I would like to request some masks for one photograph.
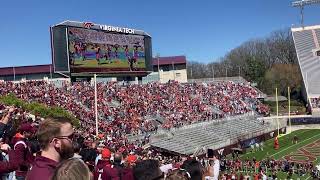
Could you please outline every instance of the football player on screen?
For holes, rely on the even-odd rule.
[[[115,44],[114,47],[115,48],[114,53],[115,58],[118,58],[118,50],[120,46],[117,44]]]
[[[139,45],[134,45],[134,51],[133,49],[134,53],[134,63],[136,64],[139,58],[139,52],[138,48],[142,46]],[[137,44],[139,44],[138,42]]]
[[[100,52],[101,50],[98,44],[96,44],[93,49],[94,49],[96,57],[96,59],[99,65],[100,63]]]
[[[75,57],[78,57],[80,60],[81,55],[80,51],[81,52],[80,42],[79,44],[79,42],[75,42],[74,45],[75,53]]]
[[[134,69],[134,65],[135,59],[134,58],[129,56],[128,58],[128,62],[130,71],[133,71]]]
[[[112,56],[111,58],[112,54],[112,45],[108,44],[107,43],[107,47],[106,52],[107,50],[106,56],[106,60],[109,60],[109,63],[112,63]]]
[[[86,59],[85,53],[87,48],[87,47],[86,43],[81,43],[81,52],[82,60],[85,61]]]
[[[124,49],[126,58],[129,59],[130,58],[129,55],[129,49],[128,45],[124,45],[123,47]]]

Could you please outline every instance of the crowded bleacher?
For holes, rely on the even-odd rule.
[[[58,106],[67,110],[80,120],[80,127],[73,130],[68,119],[54,118],[43,118],[38,115],[33,115],[21,107],[13,107],[1,104],[0,108],[1,120],[2,150],[6,153],[3,157],[3,166],[0,162],[0,173],[8,178],[13,176],[24,179],[36,179],[37,173],[42,172],[43,179],[58,178],[61,168],[68,168],[58,163],[73,156],[82,159],[88,169],[90,177],[97,179],[107,179],[111,176],[119,176],[118,168],[112,168],[106,165],[112,163],[112,167],[119,167],[123,173],[124,179],[157,179],[163,174],[155,171],[153,175],[142,175],[149,167],[150,163],[157,167],[168,177],[180,176],[177,172],[190,166],[201,167],[198,175],[188,172],[185,179],[196,179],[204,174],[204,167],[210,166],[208,162],[200,164],[204,159],[195,160],[194,157],[165,155],[156,150],[142,147],[148,142],[144,141],[129,142],[125,134],[141,134],[155,131],[160,128],[165,129],[175,128],[194,123],[253,112],[260,115],[268,115],[269,109],[258,100],[258,93],[247,84],[241,83],[226,82],[213,84],[183,84],[172,82],[166,84],[152,83],[145,85],[120,85],[116,83],[98,83],[99,136],[95,136],[94,91],[92,84],[86,82],[70,84],[65,82],[60,86],[44,81],[18,82],[0,82],[0,95],[4,96],[12,93],[17,97],[27,102],[39,102],[49,106]],[[50,168],[43,172],[43,164],[47,164]],[[68,161],[69,167],[75,162]],[[143,172],[140,168],[147,168]]]
[[[213,84],[180,84],[176,82],[165,84],[152,83],[145,85],[135,85],[121,86],[115,83],[98,84],[98,104],[100,131],[108,131],[115,126],[127,133],[141,133],[141,131],[151,131],[157,129],[151,121],[145,121],[147,116],[153,116],[162,117],[163,121],[162,127],[167,129],[201,121],[206,121],[223,117],[242,114],[253,111],[263,115],[267,115],[269,111],[268,107],[262,104],[257,100],[258,94],[256,90],[245,84],[237,84],[232,82]],[[68,110],[81,120],[82,125],[89,127],[94,123],[94,91],[93,86],[89,83],[75,83],[73,86],[66,83],[60,89],[44,81],[29,81],[31,82],[19,83],[4,82],[0,84],[1,95],[12,93],[26,101],[35,101],[43,103],[49,106],[59,106]],[[90,132],[94,129],[90,128],[86,130]]]
[[[312,108],[320,108],[320,98],[311,98],[310,101],[311,99],[311,104]]]
[[[0,107],[1,117],[1,143],[2,159],[0,162],[0,173],[3,178],[12,179],[14,175],[18,179],[58,179],[69,179],[73,178],[82,179],[110,179],[115,178],[133,180],[169,179],[198,180],[208,177],[217,177],[220,179],[251,179],[252,175],[254,179],[277,179],[278,173],[287,173],[288,180],[295,174],[302,178],[308,175],[315,178],[319,178],[319,171],[311,162],[299,163],[288,162],[287,160],[276,160],[269,158],[262,160],[251,159],[241,160],[238,158],[238,154],[233,154],[232,159],[228,159],[216,153],[212,158],[176,155],[165,155],[151,149],[138,149],[129,151],[118,149],[114,149],[108,144],[98,139],[94,141],[86,132],[78,130],[74,131],[68,119],[44,119],[38,116],[33,115],[18,107],[7,106],[1,103]],[[59,141],[65,145],[59,149]],[[70,151],[71,146],[74,150]]]

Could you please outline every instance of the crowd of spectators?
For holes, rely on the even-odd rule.
[[[253,111],[262,115],[267,115],[269,112],[269,108],[256,99],[259,95],[257,91],[248,84],[228,82],[213,84],[183,84],[176,82],[172,82],[164,84],[156,83],[151,83],[144,85],[120,85],[115,82],[97,84],[97,101],[100,137],[104,140],[105,145],[114,149],[118,149],[130,151],[140,149],[136,144],[129,144],[126,138],[126,134],[140,134],[157,130],[158,128],[169,129],[173,127],[180,127],[184,125],[203,121],[207,121],[225,117],[247,113]],[[5,95],[11,93],[28,102],[35,101],[51,106],[57,106],[66,109],[80,119],[81,129],[86,139],[94,139],[91,135],[95,133],[94,91],[94,86],[88,82],[80,82],[72,84],[65,82],[60,86],[44,81],[28,81],[19,83],[9,82],[0,82],[0,95]],[[146,117],[157,117],[152,119]],[[161,121],[157,120],[158,117]]]
[[[246,179],[279,179],[279,173],[285,174],[287,179],[291,179],[294,175],[301,178],[310,176],[316,179],[320,176],[318,169],[311,162],[299,163],[290,162],[286,160],[277,160],[270,158],[259,161],[254,158],[252,159],[241,160],[236,156],[231,159],[227,159],[223,156],[215,154],[212,158],[187,156],[169,155],[162,154],[152,149],[146,149],[127,151],[112,148],[99,139],[91,139],[85,136],[85,132],[74,129],[69,118],[50,118],[44,119],[33,115],[25,111],[18,107],[10,107],[0,104],[1,123],[0,121],[1,149],[0,174],[3,179],[25,179],[34,180],[39,179],[68,180],[72,179],[77,180],[109,180],[113,179],[132,180],[178,180],[229,179],[243,180]],[[219,160],[215,158],[220,156]]]
[[[151,150],[145,151],[132,151],[129,153],[120,149],[112,149],[103,144],[96,139],[85,138],[85,132],[74,129],[70,119],[66,118],[49,118],[45,119],[32,115],[18,107],[12,107],[1,104],[0,107],[1,120],[0,124],[1,146],[0,173],[1,179],[21,179],[35,180],[40,179],[44,180],[49,179],[60,180],[64,179],[85,180],[97,179],[102,180],[120,179],[125,180],[138,180],[163,179],[164,175],[174,168],[171,164],[175,163],[175,166],[183,166],[181,157],[169,158]]]
[[[194,174],[184,168],[180,168],[186,161],[198,168],[196,164],[202,162],[180,157],[166,157],[153,150],[147,150],[143,148],[144,142],[129,143],[125,134],[139,134],[156,130],[160,128],[168,129],[202,121],[207,121],[228,116],[238,115],[253,111],[262,115],[267,115],[269,111],[268,107],[260,103],[257,91],[248,85],[229,82],[214,84],[183,84],[172,82],[166,84],[154,83],[143,85],[131,85],[123,86],[116,83],[98,83],[97,87],[99,120],[99,135],[95,137],[94,87],[88,82],[70,84],[65,81],[60,87],[42,80],[15,83],[11,82],[0,82],[0,95],[6,95],[12,93],[19,98],[29,102],[35,101],[50,106],[62,107],[80,119],[80,128],[72,130],[69,120],[63,119],[45,119],[27,112],[20,107],[10,107],[0,104],[1,126],[1,150],[8,153],[3,157],[4,163],[2,172],[0,162],[0,174],[9,179],[14,176],[18,179],[36,179],[40,176],[56,179],[63,179],[68,171],[77,174],[85,173],[81,176],[99,179],[110,179],[110,174],[116,177],[123,174],[123,179],[146,179],[161,179],[165,173],[168,178],[186,177],[188,179],[202,176],[202,174]],[[159,167],[159,171],[142,176],[142,169],[151,166]],[[161,117],[162,121],[158,124],[146,117]],[[76,160],[64,161],[73,156],[76,159],[80,159],[83,164]],[[85,175],[86,169],[83,165],[87,166],[89,172]],[[65,164],[59,164],[62,160]]]
[[[311,98],[311,104],[312,108],[320,108],[320,98]]]
[[[177,82],[172,82],[167,84],[153,83],[142,85],[135,85],[121,86],[116,83],[99,83],[97,90],[98,97],[99,127],[101,131],[111,132],[114,134],[136,134],[143,132],[156,130],[158,127],[154,121],[148,121],[147,117],[161,117],[163,122],[160,127],[168,129],[201,121],[205,121],[229,116],[242,114],[253,111],[266,116],[269,112],[269,108],[256,99],[259,95],[257,91],[247,84],[229,82],[214,84],[181,84]],[[94,108],[94,88],[90,83],[86,82],[76,83],[72,84],[66,83],[59,88],[54,85],[44,81],[29,81],[21,83],[4,82],[0,83],[0,95],[11,93],[27,101],[35,101],[43,103],[49,106],[58,106],[68,110],[81,120],[82,125],[88,127],[87,132],[94,132],[95,117]],[[116,102],[117,106],[112,106],[112,102]]]

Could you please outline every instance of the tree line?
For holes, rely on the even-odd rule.
[[[290,87],[292,94],[298,96],[295,98],[300,98],[301,90],[302,78],[299,67],[294,44],[291,31],[288,27],[287,29],[278,30],[271,33],[267,37],[254,39],[245,42],[238,46],[216,61],[211,62],[207,64],[193,61],[187,63],[187,72],[188,78],[193,79],[203,78],[222,77],[241,76],[251,82],[257,83],[257,87],[267,94],[274,94],[275,88],[277,87],[281,95],[287,96],[287,87]]]

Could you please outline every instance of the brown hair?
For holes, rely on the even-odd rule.
[[[174,171],[169,173],[166,178],[166,180],[187,180],[191,179],[190,174],[188,176],[188,172],[187,172],[184,170],[176,169],[178,170],[174,170]]]
[[[67,160],[62,162],[56,169],[53,175],[52,180],[90,180],[90,173],[89,169],[85,163],[80,159],[76,158],[71,158]]]
[[[41,122],[37,133],[38,140],[40,144],[41,149],[46,149],[51,140],[55,137],[60,135],[61,132],[60,131],[62,125],[66,123],[72,123],[71,119],[63,117],[57,117],[53,118],[48,118]]]

